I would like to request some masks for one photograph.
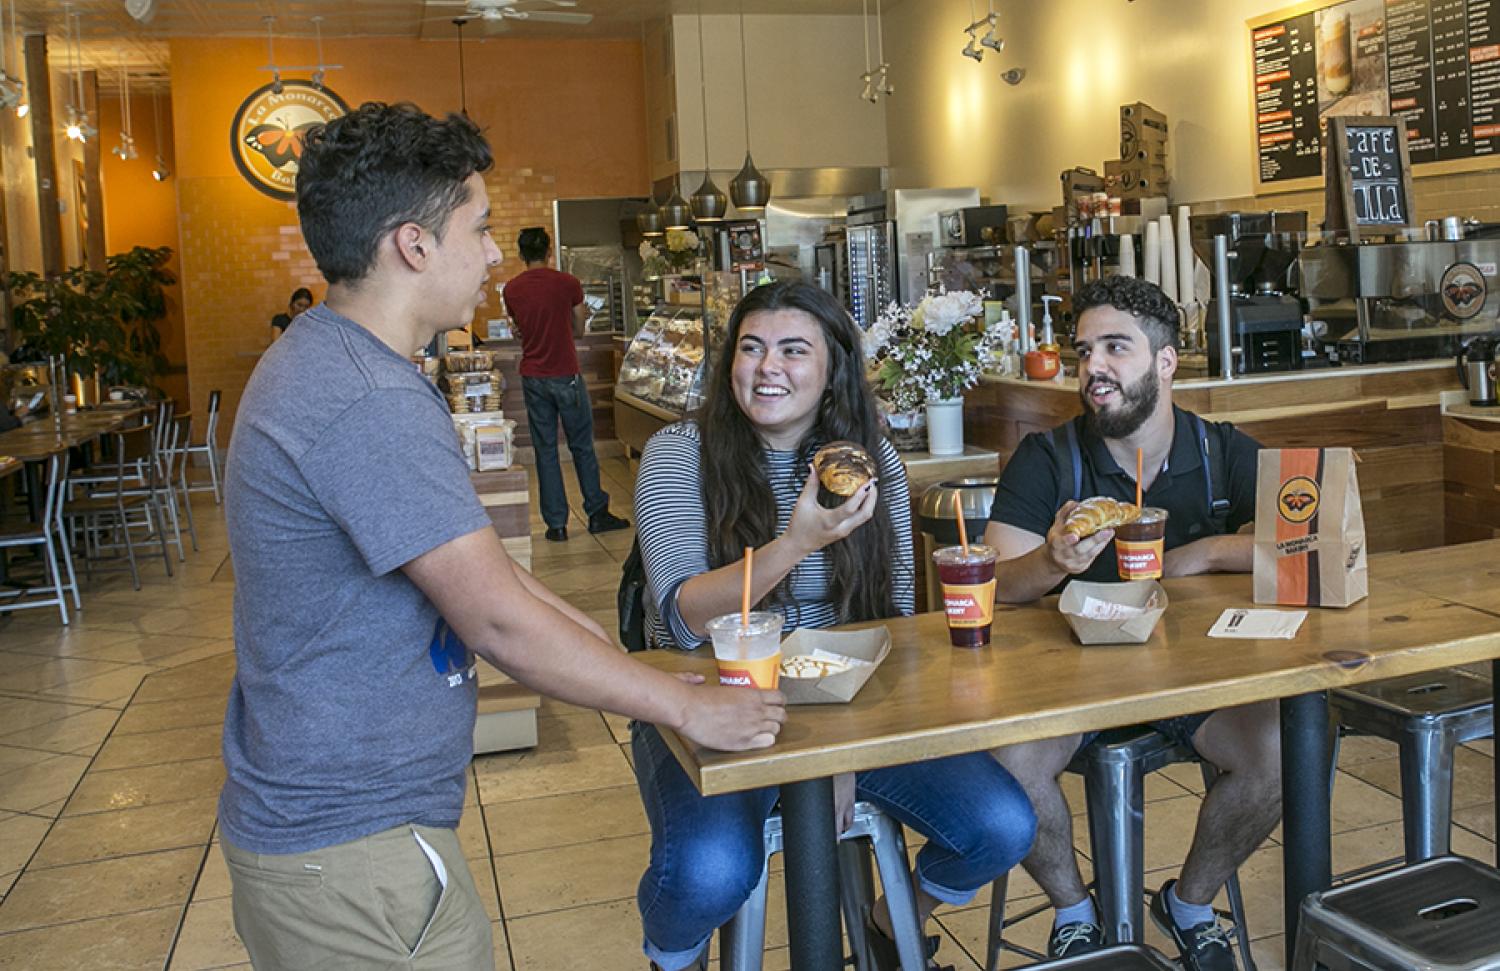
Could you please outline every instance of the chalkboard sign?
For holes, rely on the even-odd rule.
[[[1409,225],[1412,221],[1410,206],[1412,195],[1406,127],[1400,118],[1388,117],[1336,117],[1327,118],[1326,200],[1324,229],[1348,231],[1352,241],[1358,242],[1361,228],[1368,230],[1393,229]]]

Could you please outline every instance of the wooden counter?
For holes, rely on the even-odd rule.
[[[1442,425],[1444,528],[1445,542],[1451,544],[1500,537],[1500,408],[1470,406],[1467,392],[1455,391],[1444,394]]]
[[[581,374],[588,389],[594,425],[595,450],[602,457],[619,455],[614,420],[613,400],[615,379],[618,372],[617,335],[610,333],[591,333],[575,340]],[[518,464],[533,465],[534,457],[519,371],[522,347],[518,338],[484,343],[485,348],[496,352],[498,365],[505,380],[506,389],[501,402],[505,417],[516,421],[515,442]],[[564,459],[567,453],[565,438],[559,433],[559,453]]]
[[[1231,422],[1267,447],[1351,447],[1358,451],[1360,488],[1371,551],[1420,549],[1445,543],[1445,452],[1440,393],[1458,387],[1457,373],[1449,361],[1410,364],[1343,368],[1222,380],[1185,380],[1174,385],[1173,402],[1210,420]],[[966,396],[966,434],[975,444],[1000,451],[1002,467],[1026,433],[1048,430],[1081,413],[1076,380],[1029,382],[1006,378],[988,378]]]

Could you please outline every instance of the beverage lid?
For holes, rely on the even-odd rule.
[[[711,636],[721,636],[736,635],[743,638],[751,638],[780,633],[785,619],[781,614],[767,611],[751,611],[748,625],[742,623],[742,615],[738,612],[718,616],[708,621],[707,628]]]
[[[1165,522],[1168,518],[1168,511],[1164,509],[1155,507],[1143,507],[1136,522],[1143,523]]]
[[[963,546],[954,546],[942,547],[934,551],[933,556],[935,562],[941,565],[960,565],[977,564],[995,561],[997,557],[997,552],[994,548],[981,544],[971,544],[968,548],[969,552],[966,557]]]

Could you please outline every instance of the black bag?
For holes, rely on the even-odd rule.
[[[628,652],[644,651],[647,646],[644,603],[646,592],[646,577],[638,537],[633,543],[629,554],[622,565],[622,577],[617,593],[618,631],[621,642]]]

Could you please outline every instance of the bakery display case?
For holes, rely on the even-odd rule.
[[[702,307],[661,304],[645,322],[626,348],[615,387],[616,434],[629,450],[637,453],[643,449],[646,439],[658,429],[678,420],[701,404],[706,353],[710,341]]]

